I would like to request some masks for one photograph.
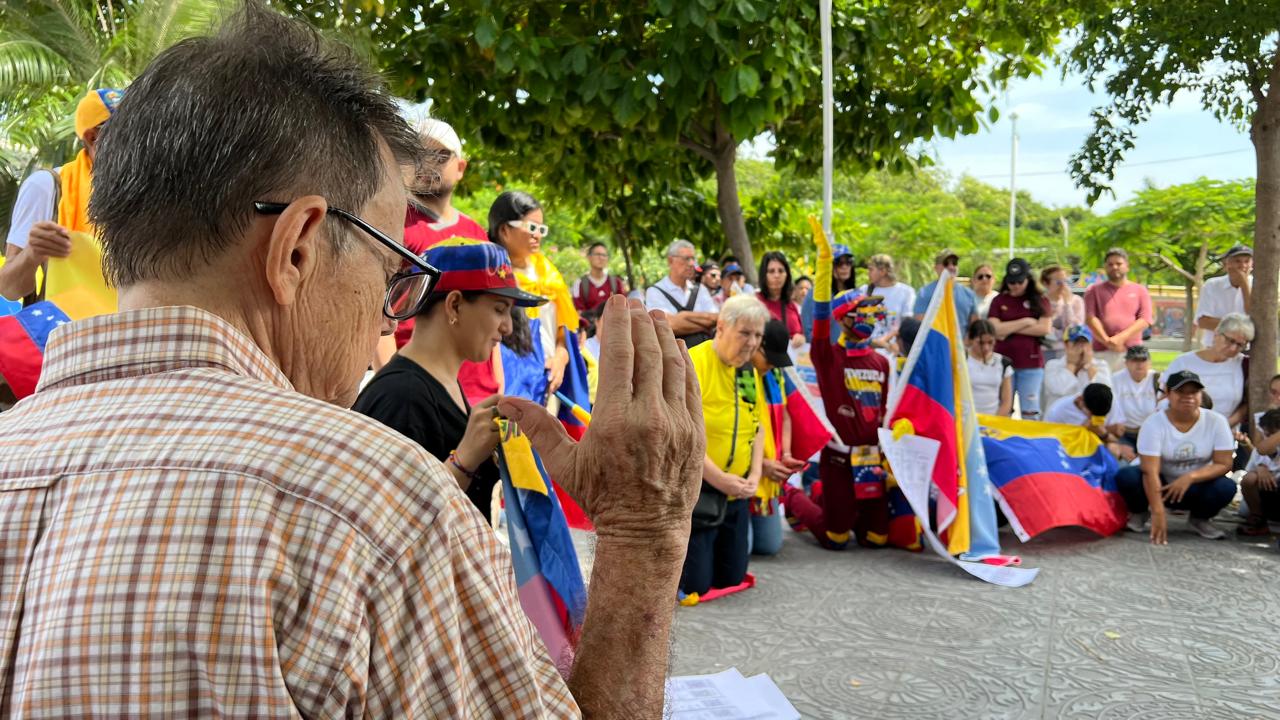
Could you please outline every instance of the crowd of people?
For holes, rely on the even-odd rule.
[[[693,243],[675,238],[666,247],[667,276],[640,289],[611,274],[605,242],[583,248],[590,272],[568,282],[541,248],[551,229],[538,199],[517,189],[499,194],[483,223],[456,210],[452,196],[468,165],[462,138],[440,118],[406,125],[392,100],[349,58],[297,24],[251,4],[218,35],[164,51],[127,92],[91,92],[75,121],[85,150],[58,175],[33,174],[19,192],[0,289],[8,298],[38,294],[37,271],[72,250],[66,229],[91,227],[102,242],[106,273],[120,293],[120,312],[76,323],[49,341],[39,393],[0,416],[0,569],[0,614],[25,619],[0,628],[0,704],[30,716],[59,715],[69,704],[103,714],[135,714],[145,698],[165,698],[165,712],[205,715],[220,708],[299,709],[305,714],[564,716],[626,702],[641,716],[660,712],[673,598],[742,584],[751,554],[778,553],[786,524],[828,549],[919,545],[917,537],[897,537],[892,520],[899,497],[876,444],[891,386],[940,281],[912,289],[889,253],[864,258],[815,231],[816,273],[798,278],[784,252],[764,252],[752,287],[738,258],[700,259]],[[1196,322],[1210,340],[1156,374],[1143,334],[1152,324],[1152,302],[1121,248],[1106,252],[1106,279],[1078,293],[1066,268],[1011,258],[999,275],[979,262],[953,293],[977,412],[1085,426],[1123,463],[1115,482],[1130,511],[1129,528],[1167,542],[1167,509],[1188,511],[1192,530],[1209,539],[1224,536],[1211,522],[1241,487],[1249,513],[1239,532],[1262,536],[1280,515],[1280,408],[1249,408],[1245,388],[1251,249],[1227,250],[1224,276],[1208,282]],[[499,416],[520,422],[556,479],[588,512],[598,531],[589,616],[571,667],[555,667],[520,613],[509,560],[484,521],[494,510]],[[813,457],[793,457],[790,420],[765,417],[784,370],[802,356],[811,361],[832,440]],[[552,417],[559,390],[582,356],[598,428],[575,446]],[[964,258],[942,249],[934,271],[959,275]]]

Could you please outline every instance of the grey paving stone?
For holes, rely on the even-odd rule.
[[[1021,553],[1027,565],[1041,568],[1041,576],[1027,589],[996,588],[974,580],[936,558],[894,550],[823,551],[808,537],[788,531],[778,556],[751,560],[759,587],[702,606],[676,609],[672,673],[683,675],[716,672],[734,665],[747,675],[767,671],[805,718],[1087,718],[1101,720],[1178,720],[1182,718],[1280,718],[1280,555],[1272,543],[1204,540],[1186,530],[1181,518],[1172,519],[1170,546],[1155,548],[1135,533],[1102,539],[1082,530],[1060,529],[1024,545],[1007,533],[1001,536],[1007,552]]]

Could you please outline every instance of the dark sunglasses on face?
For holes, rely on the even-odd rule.
[[[975,279],[980,280],[985,280],[992,279],[993,276],[990,274],[979,274],[975,276]]]
[[[441,275],[440,271],[364,220],[349,212],[330,206],[326,213],[351,223],[400,257],[407,266],[391,278],[386,289],[383,312],[387,318],[401,320],[415,316]],[[264,215],[279,215],[288,207],[288,203],[254,202],[255,211]]]

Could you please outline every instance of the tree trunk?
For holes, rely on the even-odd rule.
[[[735,165],[737,142],[718,122],[715,132],[714,163],[717,183],[717,211],[729,248],[741,265],[749,283],[757,283],[755,264],[738,193]]]
[[[1184,278],[1185,296],[1185,313],[1184,317],[1186,329],[1184,335],[1182,346],[1182,350],[1184,353],[1192,350],[1192,343],[1193,339],[1198,333],[1192,320],[1194,316],[1193,296],[1195,289],[1194,281]]]
[[[1250,304],[1250,313],[1255,325],[1255,337],[1250,355],[1249,399],[1251,408],[1258,410],[1269,407],[1268,392],[1269,380],[1276,370],[1277,356],[1277,292],[1280,281],[1280,89],[1273,81],[1260,102],[1252,122],[1251,138],[1255,148],[1257,175],[1255,194],[1256,210],[1254,250],[1253,287]],[[1270,73],[1274,78],[1280,72],[1280,52]]]
[[[1188,317],[1193,319],[1195,315],[1195,310],[1193,306],[1193,297],[1197,306],[1203,287],[1205,271],[1208,262],[1209,242],[1202,242],[1193,269],[1194,276],[1188,289],[1187,303]],[[1199,337],[1199,331],[1194,320],[1190,320],[1189,331],[1184,338],[1183,348],[1185,353],[1192,350],[1194,340]]]
[[[628,287],[632,290],[639,289],[635,281],[635,275],[630,250],[629,238],[626,229],[619,227],[615,227],[614,234],[624,258],[628,282]]]

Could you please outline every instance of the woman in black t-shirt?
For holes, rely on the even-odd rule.
[[[419,443],[446,466],[481,513],[488,517],[492,491],[499,478],[493,454],[499,440],[496,423],[498,395],[491,396],[473,407],[468,405],[457,378],[464,360],[481,362],[488,358],[503,336],[511,332],[511,307],[536,307],[547,300],[518,289],[506,250],[488,242],[454,240],[435,245],[424,253],[425,260],[443,272],[433,292],[425,297],[415,315],[415,327],[411,340],[373,377],[357,399],[353,409],[379,421]]]

